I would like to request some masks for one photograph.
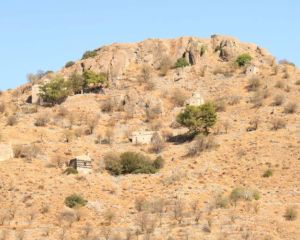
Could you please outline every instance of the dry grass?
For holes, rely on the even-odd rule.
[[[271,130],[275,130],[275,131],[286,127],[286,121],[284,119],[280,118],[273,118],[271,121],[271,126],[272,124]]]
[[[296,112],[298,108],[298,107],[297,103],[291,102],[290,102],[286,104],[284,108],[284,113],[288,114],[292,114]]]
[[[284,100],[284,96],[281,94],[277,95],[276,95],[273,100],[273,106],[281,106],[283,104]]]

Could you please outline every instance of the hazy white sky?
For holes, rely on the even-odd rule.
[[[231,0],[211,0],[207,1],[195,0],[153,0],[149,1],[133,0],[84,0],[45,0],[41,1],[35,0],[10,0],[0,3],[0,26],[1,38],[0,51],[1,55],[0,62],[0,89],[12,88],[25,82],[27,73],[39,70],[56,70],[63,66],[67,61],[79,59],[84,51],[98,47],[104,44],[115,42],[125,42],[138,41],[148,38],[167,38],[190,35],[202,37],[208,37],[213,34],[233,35],[243,41],[256,43],[261,46],[266,48],[279,59],[285,58],[300,66],[300,36],[299,32],[300,14],[300,1],[296,0],[275,1],[271,0],[253,0],[249,1]]]

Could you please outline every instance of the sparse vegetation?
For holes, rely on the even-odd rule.
[[[284,100],[284,96],[280,94],[281,95],[277,95],[274,97],[273,104],[275,106],[281,106],[283,104]]]
[[[39,115],[35,120],[34,125],[39,127],[43,127],[47,125],[45,124],[47,124],[49,120],[47,115],[43,114]]]
[[[283,81],[282,80],[278,80],[275,85],[276,88],[283,89],[285,85]]]
[[[201,134],[197,136],[192,145],[192,146],[189,147],[188,151],[188,155],[190,156],[194,156],[204,151],[206,151],[215,148],[217,145],[213,136],[209,135],[210,136],[206,136]]]
[[[240,67],[245,66],[251,62],[252,58],[250,54],[246,53],[244,54],[243,54],[237,57],[236,61],[235,61],[238,66]]]
[[[189,128],[190,132],[197,133],[203,132],[206,134],[210,133],[209,132],[209,128],[210,128],[216,123],[217,119],[215,108],[212,103],[207,103],[200,106],[186,106],[183,112],[180,113],[177,117],[177,122],[182,125],[188,128]]]
[[[68,175],[73,174],[78,174],[78,173],[77,169],[70,167],[69,167],[64,170],[64,174]]]
[[[250,201],[254,199],[254,200],[258,200],[260,197],[260,195],[258,191],[247,188],[242,187],[238,187],[238,188],[233,189],[231,193],[230,194],[230,198],[232,202],[236,204],[238,202],[236,201],[243,200]]]
[[[188,93],[180,88],[175,88],[172,92],[171,99],[174,105],[180,107],[184,106],[185,101],[188,99]]]
[[[65,201],[65,205],[69,207],[70,208],[78,207],[83,206],[85,206],[87,204],[87,200],[85,200],[82,196],[75,194],[73,194],[71,195],[67,197],[66,197]]]
[[[284,113],[288,114],[292,114],[296,112],[298,107],[297,103],[291,102],[289,102],[289,104],[288,102],[284,108]]]
[[[7,124],[8,126],[12,126],[16,125],[18,120],[17,117],[18,116],[12,115],[8,117],[7,120]]]
[[[150,151],[155,153],[157,154],[161,152],[164,148],[165,147],[165,143],[162,138],[158,133],[155,133],[152,138],[151,140],[151,144]]]
[[[160,71],[160,75],[162,76],[166,76],[168,72],[172,66],[172,62],[170,58],[171,57],[166,56],[164,57],[163,57],[160,63],[159,69]]]
[[[248,81],[248,86],[247,86],[249,91],[257,91],[261,85],[260,79],[257,77],[251,77]]]
[[[176,64],[175,62],[174,68],[182,68],[188,66],[189,66],[189,64],[185,58],[179,58],[178,60],[177,58]]]
[[[284,215],[285,219],[289,221],[293,221],[297,219],[298,214],[296,208],[294,207],[287,207]]]
[[[5,111],[6,107],[4,103],[0,103],[0,114],[3,114]]]
[[[285,128],[286,124],[286,121],[284,119],[280,118],[273,118],[271,121],[272,126],[271,129],[271,130],[275,130],[275,131],[280,129]]]

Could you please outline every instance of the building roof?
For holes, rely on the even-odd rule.
[[[92,161],[90,157],[86,155],[80,155],[82,156],[78,156],[77,155],[76,160],[91,161]]]

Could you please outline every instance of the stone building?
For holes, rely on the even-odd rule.
[[[133,144],[150,144],[153,136],[155,132],[156,131],[136,131],[132,133],[129,139]]]
[[[81,155],[83,156],[78,156],[73,159],[70,160],[68,166],[69,167],[71,167],[75,169],[80,173],[87,173],[92,172],[92,161],[90,157],[86,155]]]
[[[246,75],[250,75],[255,74],[258,72],[258,68],[256,66],[252,65],[251,65],[247,67],[245,73]]]
[[[40,102],[40,95],[39,97],[40,89],[40,85],[38,84],[36,84],[32,86],[32,92],[31,103],[34,104],[39,104]]]
[[[0,161],[3,161],[8,160],[12,158],[13,158],[13,150],[11,146],[12,145],[4,144],[0,144]]]
[[[192,97],[186,100],[185,105],[199,106],[203,104],[204,104],[204,100],[201,94],[199,93],[193,93]]]

